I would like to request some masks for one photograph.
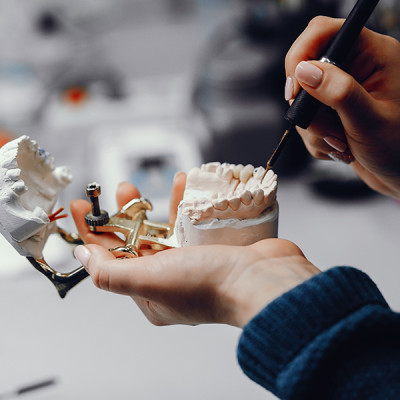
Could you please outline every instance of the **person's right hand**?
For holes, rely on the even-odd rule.
[[[347,153],[351,153],[355,159],[351,164],[354,170],[364,182],[377,191],[390,196],[400,198],[400,43],[393,38],[379,34],[365,28],[362,31],[349,57],[350,62],[345,67],[347,73],[332,64],[309,60],[317,60],[323,53],[324,49],[343,24],[343,20],[321,17],[314,18],[305,30],[293,44],[286,57],[286,75],[289,79],[285,89],[285,98],[291,101],[302,87],[314,97],[329,107],[321,109],[307,130],[297,128],[306,146],[312,155],[319,159],[342,158]]]

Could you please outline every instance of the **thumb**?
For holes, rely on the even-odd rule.
[[[85,246],[77,246],[74,251],[75,256],[87,270],[96,286],[101,289],[127,295],[131,294],[133,288],[131,280],[132,264],[129,264],[135,261],[134,259],[118,259],[108,250],[101,246],[92,244]]]
[[[312,96],[324,104],[335,110],[338,114],[344,127],[351,128],[346,130],[349,132],[359,131],[364,133],[371,129],[371,121],[376,114],[374,110],[374,100],[370,95],[353,77],[334,65],[317,61],[306,62],[302,61],[297,66],[295,70],[295,77],[303,88]]]

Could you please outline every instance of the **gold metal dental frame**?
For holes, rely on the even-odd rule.
[[[138,256],[142,247],[158,251],[173,247],[166,241],[172,234],[173,229],[169,224],[153,222],[147,219],[146,210],[152,210],[152,206],[150,202],[143,198],[133,199],[121,208],[117,213],[110,217],[106,211],[100,209],[99,205],[98,198],[101,193],[100,185],[96,183],[92,183],[86,186],[86,192],[92,203],[92,210],[85,215],[85,220],[92,232],[101,234],[106,232],[123,234],[125,238],[125,245],[109,250],[117,255],[118,258],[121,253],[123,258]],[[36,259],[32,257],[27,257],[30,263],[53,283],[62,299],[70,290],[81,281],[88,276],[86,269],[82,266],[68,273],[61,273],[50,267],[44,259]],[[75,246],[84,243],[78,234],[71,234],[58,227],[57,232],[66,243]]]

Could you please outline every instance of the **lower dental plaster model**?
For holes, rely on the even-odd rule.
[[[177,219],[173,230],[170,225],[149,221],[146,216],[146,211],[152,208],[150,202],[142,198],[131,200],[110,218],[107,212],[100,209],[98,200],[101,190],[97,183],[88,184],[86,190],[92,204],[92,211],[86,215],[85,220],[92,232],[121,232],[125,237],[125,245],[111,250],[126,256],[138,256],[143,245],[149,246],[155,250],[162,250],[167,248],[206,244],[248,245],[262,239],[277,236],[278,206],[276,201],[277,177],[271,170],[267,172],[261,167],[214,163],[209,163],[193,169],[189,172],[183,199],[179,205]],[[44,261],[43,250],[49,235],[56,232],[68,243],[74,245],[83,243],[78,235],[68,233],[55,225],[57,220],[67,215],[60,215],[63,208],[53,213],[58,194],[71,182],[70,170],[66,167],[55,167],[53,157],[27,136],[21,136],[0,148],[0,232],[14,247],[19,253],[27,258],[33,266],[53,283],[62,298],[74,286],[88,275],[84,267],[80,267],[69,273],[61,273],[54,270]]]
[[[179,206],[173,236],[169,239],[177,247],[194,245],[215,244],[247,245],[266,238],[277,237],[278,207],[276,200],[277,182],[277,177],[271,169],[267,173],[263,167],[255,168],[250,165],[240,165],[215,163],[202,164],[201,168],[194,168],[189,172],[183,199]]]

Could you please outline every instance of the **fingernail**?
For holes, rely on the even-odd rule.
[[[312,87],[315,88],[321,83],[323,75],[323,71],[311,63],[303,61],[296,66],[295,72],[295,77],[299,80]]]
[[[343,153],[344,152],[346,151],[347,147],[346,143],[345,143],[339,139],[333,136],[328,136],[323,138],[323,140],[330,146],[336,150]]]
[[[289,75],[286,80],[284,94],[286,102],[287,101],[291,100],[293,97],[293,81],[291,77]]]
[[[347,153],[335,152],[332,152],[328,153],[328,155],[332,160],[342,162],[346,164],[349,164],[355,160],[353,156],[353,155]]]
[[[173,180],[177,179],[178,177],[184,174],[184,172],[183,171],[179,171],[175,173]]]
[[[82,245],[78,245],[74,250],[74,254],[77,260],[85,267],[88,265],[91,255],[90,251],[84,246]]]

